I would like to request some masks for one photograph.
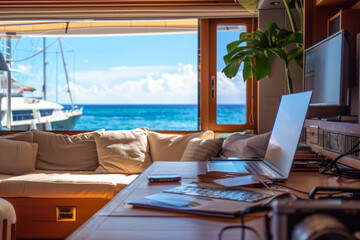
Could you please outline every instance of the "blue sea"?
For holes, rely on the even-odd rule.
[[[140,127],[147,127],[151,130],[198,130],[198,105],[91,105],[85,104],[87,105],[77,105],[78,108],[83,107],[83,113],[73,130],[94,130],[98,129],[115,130],[123,129],[122,130],[132,129]],[[220,124],[241,124],[245,122],[246,110],[246,105],[218,105],[217,114],[217,122]],[[63,105],[67,110],[70,106]]]

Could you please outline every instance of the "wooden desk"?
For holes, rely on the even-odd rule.
[[[232,219],[213,217],[200,216],[188,214],[154,210],[142,209],[138,208],[134,209],[125,205],[125,202],[142,197],[160,192],[163,190],[179,185],[179,183],[148,184],[146,177],[150,174],[166,174],[171,173],[180,174],[183,178],[182,183],[187,183],[195,180],[197,174],[206,172],[206,164],[203,162],[155,162],[135,180],[111,200],[110,202],[67,238],[68,240],[117,239],[135,240],[148,239],[170,239],[174,240],[193,239],[202,239],[213,240],[217,239],[219,231],[224,227],[230,225],[235,225],[240,223],[240,218]],[[292,172],[286,185],[304,191],[308,192],[315,186],[325,186],[360,187],[360,182],[352,180],[340,180],[335,177],[324,176],[313,172]],[[258,213],[245,216],[246,225],[256,228],[264,239],[264,233],[263,220]],[[238,240],[240,237],[240,230],[233,230],[226,232],[224,239],[234,239]],[[248,232],[247,239],[256,239],[252,233]]]

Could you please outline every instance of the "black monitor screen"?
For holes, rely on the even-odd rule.
[[[331,36],[310,48],[305,51],[305,65],[304,63],[305,72],[304,89],[305,91],[312,90],[313,94],[311,101],[311,105],[322,105],[326,106],[331,105],[347,105],[347,79],[346,74],[347,74],[348,44],[345,31],[341,31]]]

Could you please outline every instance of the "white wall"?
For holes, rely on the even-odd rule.
[[[271,131],[275,118],[281,95],[288,94],[285,72],[285,68],[283,62],[277,57],[273,57],[271,73],[268,78],[265,78],[259,81],[258,96],[258,129],[259,133]],[[291,29],[285,9],[264,9],[259,11],[259,29],[266,30],[269,22],[276,22],[280,28],[284,28]],[[302,90],[302,74],[302,70],[294,62],[290,67],[290,74],[292,78],[294,92],[298,92]],[[298,13],[294,13],[294,17],[296,17]],[[300,27],[299,22],[297,26]]]

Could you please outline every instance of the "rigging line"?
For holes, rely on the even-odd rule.
[[[59,37],[58,39],[54,41],[54,42],[44,49],[37,53],[29,57],[23,59],[17,60],[13,60],[13,62],[19,62],[27,60],[36,56],[42,53],[52,46],[53,45],[58,41],[59,41]]]
[[[14,55],[15,51],[16,50],[19,43],[21,39],[19,39],[16,44],[10,56],[11,59],[13,55]]]

